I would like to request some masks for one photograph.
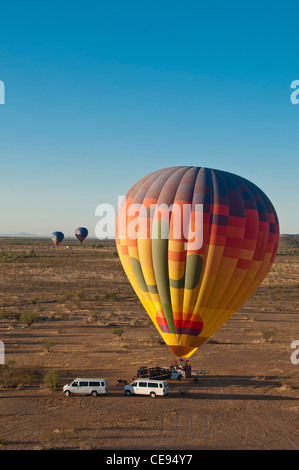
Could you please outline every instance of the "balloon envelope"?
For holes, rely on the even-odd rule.
[[[57,232],[53,232],[51,236],[52,240],[55,245],[59,245],[57,244],[61,243],[64,238],[64,234],[62,232],[56,231]]]
[[[78,227],[75,232],[75,236],[78,238],[81,243],[84,241],[88,234],[88,230],[87,229],[83,227]]]
[[[279,240],[279,227],[276,213],[268,197],[255,185],[242,177],[219,170],[197,167],[173,167],[156,171],[144,177],[129,190],[119,208],[116,220],[116,243],[122,265],[136,293],[165,342],[177,357],[189,357],[239,309],[255,291],[267,274],[274,260]]]

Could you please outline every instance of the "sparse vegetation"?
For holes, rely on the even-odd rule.
[[[60,380],[58,374],[56,370],[49,370],[44,376],[43,382],[46,387],[52,390],[56,390],[58,388]]]
[[[39,321],[40,320],[40,316],[37,313],[33,312],[25,312],[20,315],[20,320],[21,322],[26,324],[29,327],[31,327],[31,325]]]
[[[116,292],[112,291],[113,292],[109,292],[104,295],[104,299],[107,300],[113,301],[118,300],[118,297]]]
[[[76,291],[75,295],[76,299],[81,300],[83,300],[85,297],[85,295],[83,291],[81,290],[77,290],[79,291]]]
[[[22,262],[22,261],[27,259],[28,258],[32,258],[36,257],[36,254],[33,248],[26,251],[19,253],[10,253],[0,252],[0,263],[9,263]]]
[[[292,382],[289,378],[282,377],[281,380],[281,388],[284,390],[292,390],[293,387]]]
[[[35,365],[31,366],[23,366],[15,367],[13,360],[8,364],[3,365],[0,369],[0,385],[5,388],[18,388],[31,385],[34,379],[40,372],[40,367]]]
[[[49,338],[45,338],[42,342],[42,344],[43,348],[47,351],[45,352],[50,352],[50,349],[54,347],[55,345],[55,343]]]
[[[96,321],[98,319],[99,315],[99,311],[97,310],[93,310],[89,312],[89,319],[92,321]]]
[[[264,326],[260,326],[259,331],[261,334],[264,340],[269,341],[272,337],[276,335],[276,331],[273,327],[272,329],[266,328]]]
[[[111,329],[111,334],[113,334],[119,337],[120,339],[123,334],[125,330],[123,329],[125,328],[120,328],[120,327],[118,328],[116,327]]]
[[[246,436],[258,431],[256,422],[262,426],[263,419],[267,420],[268,431],[264,441],[262,432],[253,440],[242,439],[242,445],[288,445],[289,441],[283,439],[283,435],[294,436],[295,419],[290,419],[297,411],[298,384],[297,369],[290,361],[290,337],[298,339],[299,256],[288,254],[287,240],[284,248],[284,253],[276,259],[272,269],[258,290],[246,303],[243,310],[222,327],[218,342],[212,337],[190,358],[193,376],[179,384],[170,382],[170,400],[138,400],[122,398],[122,385],[116,389],[116,379],[125,379],[129,382],[140,365],[168,366],[174,357],[146,313],[124,274],[120,262],[116,256],[115,243],[103,241],[99,250],[92,246],[96,242],[87,240],[83,249],[76,240],[67,242],[71,249],[67,250],[62,243],[58,250],[51,247],[51,240],[2,239],[1,251],[11,255],[15,261],[1,263],[0,319],[1,339],[5,342],[6,362],[0,366],[0,390],[1,412],[4,418],[1,422],[0,443],[5,449],[28,448],[42,449],[61,448],[70,449],[111,447],[119,444],[132,445],[131,436],[138,432],[138,445],[168,445],[178,446],[188,433],[188,445],[213,446],[217,439],[222,446],[239,445],[238,437],[243,433],[243,420],[247,422]],[[65,399],[59,387],[77,377],[104,377],[108,378],[109,396]],[[38,315],[40,322],[28,328],[23,315]],[[193,425],[204,431],[207,417],[209,430],[207,441],[204,432],[196,435],[190,431]],[[231,420],[229,429],[225,424],[237,410],[242,412],[241,418]],[[31,257],[17,256],[30,251],[34,245],[36,255]],[[46,425],[36,430],[37,420]],[[202,377],[194,373],[202,371],[209,371]],[[157,435],[157,415],[161,429]],[[75,419],[77,425],[72,427],[70,421]],[[211,399],[216,408],[211,412]]]

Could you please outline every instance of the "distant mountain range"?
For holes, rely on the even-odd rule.
[[[27,238],[36,237],[43,237],[45,236],[40,236],[35,234],[23,232],[18,232],[20,233],[10,234],[0,234],[1,237],[29,237]]]

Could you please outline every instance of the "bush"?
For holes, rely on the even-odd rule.
[[[112,328],[111,331],[111,333],[117,335],[120,339],[125,330],[123,329],[125,328]]]
[[[43,348],[47,351],[45,352],[49,352],[51,347],[52,348],[55,344],[50,340],[52,339],[46,338],[45,338],[42,343]]]
[[[26,259],[36,257],[36,252],[32,249],[30,249],[25,252],[19,253],[9,253],[1,252],[0,255],[0,263],[8,263],[21,262]]]
[[[39,366],[31,366],[13,367],[15,361],[11,361],[10,364],[4,364],[0,370],[0,383],[3,387],[8,388],[14,388],[21,387],[26,385],[30,385],[34,379],[34,378],[39,372]]]
[[[97,310],[92,310],[94,311],[90,311],[89,315],[89,319],[92,321],[96,321],[98,319],[99,313]]]
[[[85,297],[85,295],[83,291],[82,290],[78,290],[75,294],[76,298],[79,300],[83,300]]]
[[[265,327],[261,326],[259,329],[264,339],[267,341],[273,337],[276,333],[275,329],[266,329]]]
[[[44,377],[44,379],[43,381],[45,386],[50,389],[55,390],[58,388],[59,384],[59,378],[58,373],[54,370],[47,372]]]
[[[104,299],[109,300],[118,300],[117,293],[115,292],[110,292],[104,295]]]
[[[27,313],[22,313],[20,316],[20,320],[22,323],[26,323],[29,328],[33,323],[38,322],[40,318],[38,314],[34,312],[25,312]]]

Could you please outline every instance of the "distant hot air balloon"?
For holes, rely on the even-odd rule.
[[[75,232],[75,236],[78,238],[82,245],[83,240],[84,241],[88,234],[88,230],[87,229],[83,227],[78,227]]]
[[[55,245],[59,245],[57,244],[61,243],[64,238],[64,234],[62,232],[56,231],[57,232],[53,232],[51,236],[52,240]]]
[[[128,191],[118,211],[116,222],[116,240],[119,256],[125,271],[135,291],[163,339],[177,357],[189,357],[237,311],[255,291],[267,274],[274,260],[279,240],[279,227],[276,213],[268,197],[255,185],[242,177],[220,170],[196,167],[172,167],[153,172],[140,180]]]

